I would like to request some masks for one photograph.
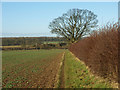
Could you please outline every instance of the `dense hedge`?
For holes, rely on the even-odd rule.
[[[105,78],[109,78],[111,80],[117,81],[118,79],[118,40],[119,42],[118,37],[118,29],[117,24],[113,24],[115,25],[106,26],[98,31],[95,32],[90,35],[89,37],[85,38],[82,40],[78,42],[71,45],[69,49],[72,53],[76,55],[79,59],[84,61],[85,63],[90,69],[94,74],[101,76]]]

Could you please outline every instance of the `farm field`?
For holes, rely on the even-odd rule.
[[[0,46],[0,48],[17,48],[22,47],[20,45],[17,45],[13,46]]]
[[[97,78],[89,72],[89,71],[86,66],[73,55],[72,55],[70,51],[66,50],[54,49],[50,49],[52,50],[26,50],[8,51],[3,51],[2,60],[2,82],[3,88],[110,88],[112,87],[108,82],[101,79],[102,78]]]
[[[61,43],[65,43],[65,41],[53,41],[55,42],[51,41],[45,41],[42,43],[47,44],[56,44]]]
[[[57,81],[55,80],[57,79],[56,76],[58,72],[59,64],[61,60],[63,53],[64,50],[30,50],[32,51],[29,50],[25,51],[3,51],[3,66],[2,70],[3,70],[2,74],[3,84],[2,82],[3,87],[8,88],[14,87],[15,88],[34,88],[38,87],[39,88],[48,87],[50,88],[55,87]]]

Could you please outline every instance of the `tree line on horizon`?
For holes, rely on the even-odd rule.
[[[67,49],[69,44],[67,42],[64,37],[20,37],[18,38],[3,38],[2,41],[2,47],[0,47],[0,49],[5,50],[25,50],[40,49]]]
[[[60,42],[67,41],[62,37],[21,37],[15,38],[16,37],[12,38],[2,38],[2,46],[8,46],[21,45],[26,45],[24,44],[29,45],[35,45],[37,42],[37,44],[41,44],[45,42]]]

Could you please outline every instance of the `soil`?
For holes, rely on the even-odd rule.
[[[12,70],[8,73],[5,72],[4,75],[6,75],[6,77],[7,78],[3,79],[3,88],[6,88],[9,82],[10,82],[12,88],[55,88],[56,85],[58,80],[57,79],[56,77],[59,71],[59,68],[63,53],[60,54],[57,55],[57,57],[56,55],[54,59],[49,61],[50,60],[43,59],[42,62],[47,64],[42,65],[39,65],[41,62],[28,63],[27,65],[23,64],[19,66],[16,66],[16,69],[14,66],[14,69],[12,68],[10,69],[13,69],[13,70]],[[62,82],[61,87],[64,87],[64,72],[63,68],[64,70],[64,66],[63,64],[62,71],[62,75],[63,77],[61,78]],[[33,73],[32,69],[34,68],[37,67],[38,69],[35,73],[35,70]],[[20,68],[18,67],[22,67],[20,71],[16,72],[15,73],[15,69],[16,71]]]

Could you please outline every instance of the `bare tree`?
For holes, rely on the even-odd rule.
[[[77,41],[83,37],[83,36],[88,34],[92,28],[93,28],[97,26],[98,20],[96,19],[97,17],[97,15],[96,15],[92,12],[88,10],[84,9],[86,10],[82,9],[83,10],[79,9],[70,9],[68,12],[63,14],[62,16],[55,19],[51,22],[50,21],[49,28],[50,30],[51,28],[51,32],[62,36],[64,37],[69,41],[73,43],[76,41]]]

